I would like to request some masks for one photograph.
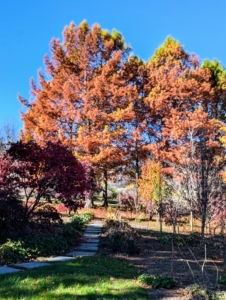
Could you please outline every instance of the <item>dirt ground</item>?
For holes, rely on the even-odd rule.
[[[151,299],[162,300],[184,300],[193,299],[188,296],[188,291],[190,286],[196,283],[201,284],[205,284],[210,290],[225,289],[223,285],[220,286],[216,283],[219,276],[224,273],[223,264],[223,254],[221,249],[217,249],[209,245],[206,246],[206,252],[205,250],[205,244],[194,247],[174,246],[174,257],[172,257],[172,245],[164,244],[160,240],[158,232],[145,228],[144,225],[135,223],[136,228],[140,235],[138,242],[141,251],[139,255],[128,255],[108,253],[104,248],[99,250],[100,254],[110,256],[114,258],[124,260],[133,263],[138,270],[139,274],[145,273],[155,275],[159,274],[172,276],[176,279],[178,283],[177,287],[171,290],[161,289],[152,289],[147,286]],[[107,210],[101,209],[94,209],[95,217],[103,220]]]

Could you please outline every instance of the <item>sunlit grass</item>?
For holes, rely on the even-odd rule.
[[[0,275],[0,299],[9,300],[21,299],[44,300],[91,299],[149,299],[146,290],[136,283],[137,272],[133,265],[105,257],[94,256],[92,257],[77,258],[76,260],[65,263],[57,263],[47,267],[43,267],[31,270],[24,271],[20,273]]]

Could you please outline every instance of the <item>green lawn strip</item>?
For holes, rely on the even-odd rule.
[[[26,299],[39,300],[43,299],[47,300],[94,299],[148,299],[147,291],[136,283],[137,271],[133,265],[112,259],[98,256],[92,257],[84,257],[65,263],[57,263],[47,267],[41,267],[36,269],[28,270],[19,273],[0,275],[0,299],[9,300],[19,300]]]

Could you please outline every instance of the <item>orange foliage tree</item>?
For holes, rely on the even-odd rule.
[[[163,164],[166,167],[173,164],[181,166],[188,165],[192,165],[195,171],[196,179],[195,186],[202,222],[202,236],[204,236],[204,232],[207,210],[207,205],[213,195],[214,183],[213,177],[218,177],[219,173],[225,166],[224,149],[220,141],[222,121],[215,118],[216,114],[216,108],[214,105],[214,100],[216,96],[211,80],[211,71],[207,68],[200,68],[198,59],[194,55],[190,55],[183,50],[179,43],[170,38],[168,38],[163,46],[158,49],[153,57],[148,64],[150,79],[151,91],[145,101],[149,103],[153,113],[156,115],[158,126],[156,129],[156,142],[148,147]]]
[[[53,38],[51,44],[52,57],[45,56],[47,78],[39,71],[39,87],[31,80],[33,100],[31,104],[20,96],[20,100],[29,110],[23,115],[24,125],[23,139],[32,139],[41,144],[49,140],[53,142],[60,141],[70,147],[78,158],[92,162],[98,174],[104,175],[106,195],[105,200],[107,206],[107,177],[123,160],[119,136],[123,135],[123,131],[115,114],[120,108],[125,109],[124,104],[120,105],[119,99],[128,97],[123,79],[118,77],[123,61],[127,58],[130,48],[125,45],[123,37],[115,29],[111,34],[107,31],[102,30],[96,23],[91,29],[84,20],[78,27],[72,23],[69,27],[65,27],[63,34],[63,43]]]

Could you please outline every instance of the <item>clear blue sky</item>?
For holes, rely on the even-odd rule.
[[[65,25],[69,25],[72,20],[78,25],[85,18],[89,24],[99,23],[102,28],[111,30],[115,28],[122,33],[127,44],[131,45],[135,54],[145,60],[150,57],[158,46],[163,43],[166,37],[170,35],[179,41],[187,51],[196,53],[202,59],[207,58],[211,59],[216,58],[226,67],[226,0],[190,0],[186,1],[178,0],[75,0],[0,0],[0,90],[0,127],[5,120],[13,120],[22,128],[19,112],[22,108],[17,99],[18,92],[25,98],[29,98],[29,81],[31,77],[37,78],[37,70],[43,67],[43,57],[49,50],[49,43],[52,37],[62,38],[62,31]]]

